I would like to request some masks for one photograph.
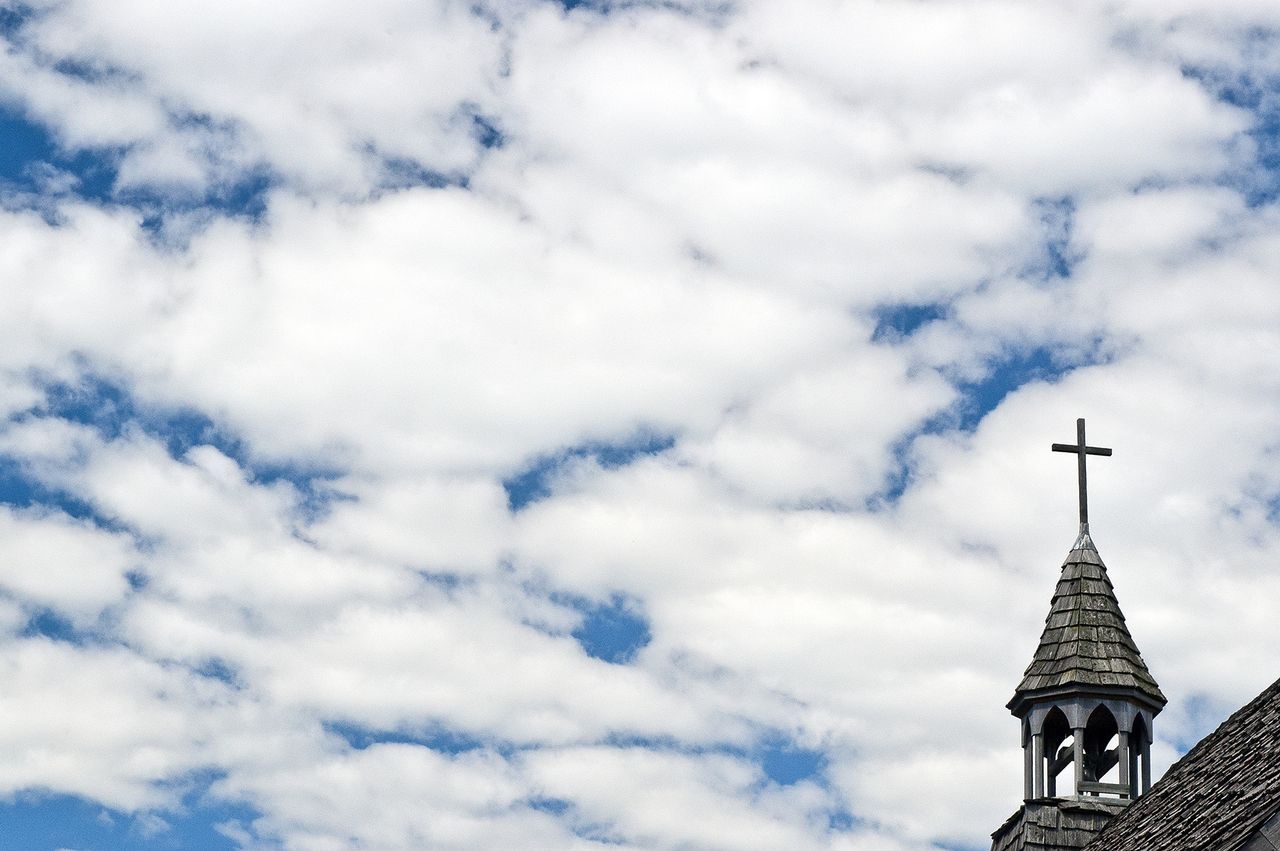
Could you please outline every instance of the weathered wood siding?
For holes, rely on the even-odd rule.
[[[1042,799],[1026,802],[993,836],[992,851],[1078,851],[1087,847],[1111,819],[1124,809],[1122,803],[1084,801],[1069,799]]]

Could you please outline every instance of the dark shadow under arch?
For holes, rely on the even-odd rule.
[[[1074,740],[1072,730],[1064,712],[1059,707],[1053,707],[1045,718],[1042,727],[1044,750],[1047,761],[1047,770],[1045,774],[1047,795],[1053,797],[1057,795],[1057,776],[1074,761]]]
[[[1104,705],[1099,705],[1091,714],[1086,724],[1083,737],[1084,748],[1083,771],[1083,779],[1087,781],[1099,781],[1113,768],[1117,765],[1119,754],[1117,742],[1118,724],[1112,712]]]

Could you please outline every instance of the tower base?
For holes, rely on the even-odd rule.
[[[1098,798],[1044,798],[1026,801],[993,835],[992,851],[1077,851],[1086,847],[1110,820],[1125,809],[1127,801]]]

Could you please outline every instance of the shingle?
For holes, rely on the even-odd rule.
[[[1093,579],[1082,578],[1078,580],[1078,586],[1083,593],[1094,595],[1110,595],[1113,593],[1110,583]]]

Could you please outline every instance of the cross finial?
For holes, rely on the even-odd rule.
[[[1077,442],[1073,445],[1055,443],[1051,445],[1052,451],[1073,453],[1077,455],[1078,473],[1080,531],[1082,535],[1089,533],[1087,501],[1086,464],[1086,455],[1112,456],[1112,449],[1087,446],[1085,436],[1085,420],[1081,417],[1077,422]]]

